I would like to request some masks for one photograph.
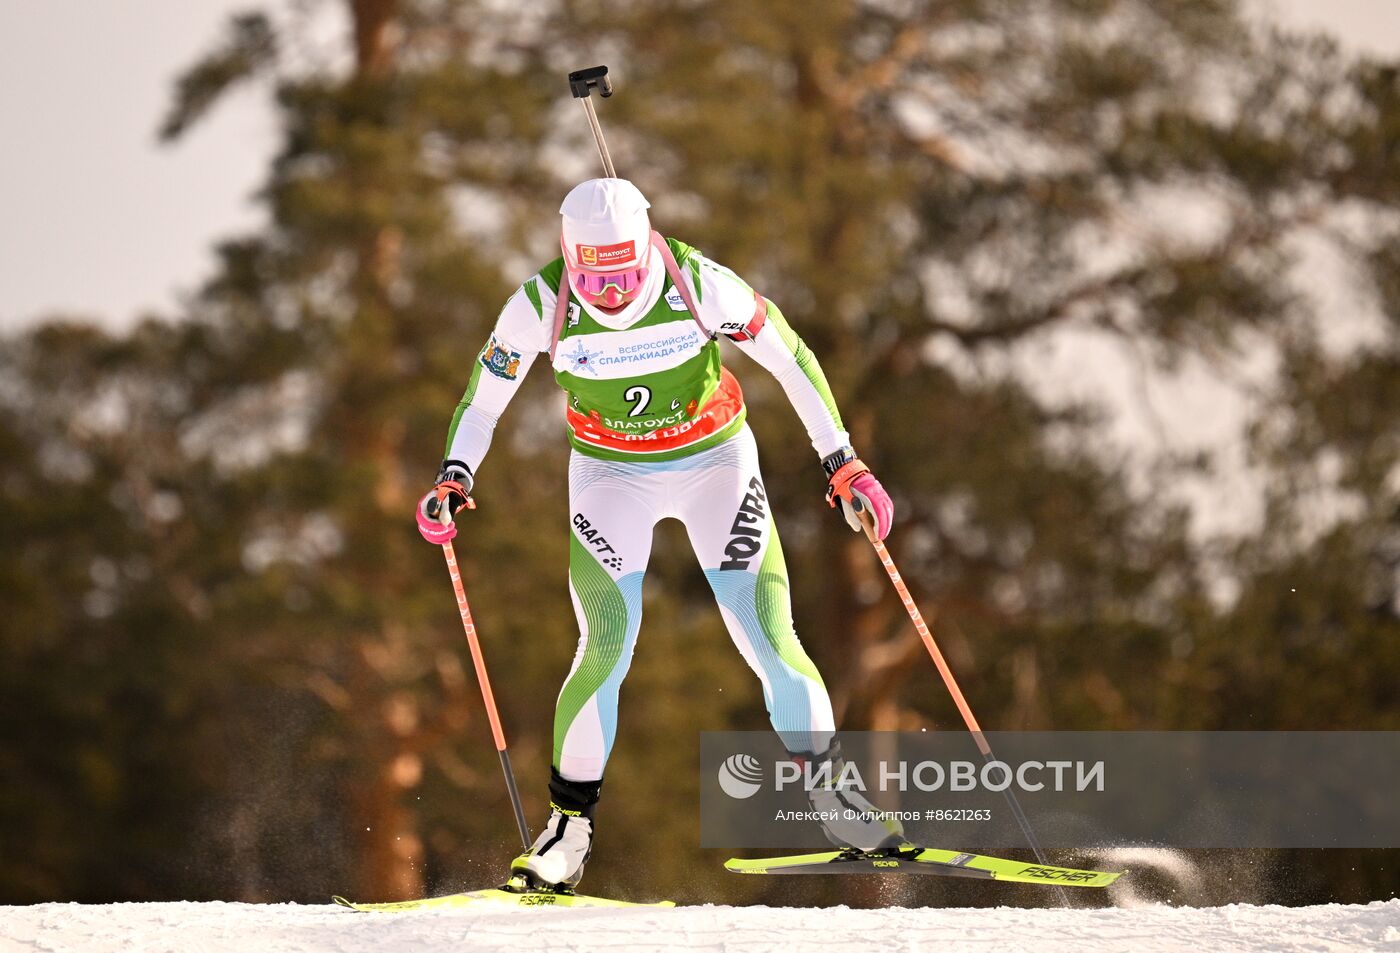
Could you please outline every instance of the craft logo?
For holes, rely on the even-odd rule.
[[[573,525],[577,528],[580,541],[592,547],[599,554],[615,553],[617,552],[582,513],[576,513],[573,518]],[[621,569],[621,559],[609,560],[610,567]]]
[[[610,245],[598,246],[580,244],[576,245],[577,257],[580,264],[584,266],[602,266],[613,265],[629,261],[635,258],[635,241],[627,241]]]
[[[745,799],[751,797],[759,791],[763,777],[760,762],[751,755],[742,753],[731,756],[721,763],[718,772],[719,784],[724,793],[733,799]]]
[[[510,350],[500,344],[493,334],[480,356],[481,364],[492,374],[503,379],[510,380],[516,379],[521,359],[520,352]]]

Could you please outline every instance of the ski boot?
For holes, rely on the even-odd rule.
[[[837,847],[869,853],[897,848],[906,844],[902,825],[896,818],[879,817],[879,810],[857,790],[841,784],[845,763],[837,742],[824,754],[810,759],[813,782],[807,792],[813,810],[817,812],[825,835]]]
[[[551,814],[543,830],[529,849],[512,862],[509,887],[520,890],[571,893],[582,877],[584,868],[590,856],[593,838],[593,815],[602,781],[584,782],[570,781],[561,777],[555,769],[550,782]]]

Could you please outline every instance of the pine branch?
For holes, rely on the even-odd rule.
[[[224,43],[181,75],[177,81],[175,99],[158,132],[159,139],[164,142],[174,141],[205,116],[222,96],[239,83],[251,79],[275,62],[277,53],[276,39],[269,17],[261,11],[236,15],[231,18]]]

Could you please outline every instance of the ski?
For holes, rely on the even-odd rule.
[[[437,897],[395,902],[363,903],[351,901],[342,896],[333,896],[332,900],[337,904],[359,912],[400,912],[453,909],[487,905],[525,907],[606,908],[652,907],[659,908],[675,907],[675,902],[669,900],[650,903],[639,903],[578,894],[543,890],[519,889],[507,885],[499,887]]]
[[[909,845],[905,847],[875,852],[848,850],[763,858],[733,858],[725,862],[726,870],[742,874],[773,874],[912,873],[974,878],[1033,884],[1090,887],[1107,887],[1121,877],[1123,872],[1103,872],[1025,863],[997,857]]]

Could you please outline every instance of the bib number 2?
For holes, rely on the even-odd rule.
[[[624,399],[634,403],[628,415],[635,417],[643,414],[651,398],[651,393],[648,387],[637,385],[626,389],[624,393]]]

